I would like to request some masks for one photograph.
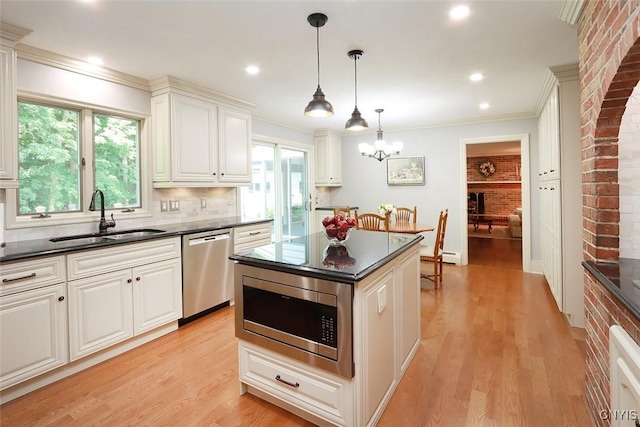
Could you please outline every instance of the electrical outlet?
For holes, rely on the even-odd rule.
[[[383,285],[377,292],[377,297],[378,313],[382,313],[382,311],[386,308],[387,302],[387,289],[386,285]]]
[[[203,210],[204,209],[207,207],[207,200],[205,198],[201,198],[200,201],[200,206]]]
[[[166,200],[161,200],[160,203],[160,208],[161,212],[166,212],[169,210],[168,205],[168,201]]]
[[[180,209],[179,202],[178,200],[171,200],[170,202],[169,200],[169,205],[170,211],[177,211]]]

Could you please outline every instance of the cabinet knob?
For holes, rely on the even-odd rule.
[[[550,171],[551,173],[555,172],[555,169],[551,169]]]
[[[216,172],[213,172],[213,176],[216,176]]]
[[[221,173],[221,176],[224,176],[224,173]]]
[[[136,277],[136,281],[140,281],[142,279],[140,277]]]
[[[65,297],[64,296],[60,296],[58,299],[58,301],[64,301]]]
[[[130,279],[127,279],[127,283],[132,283],[132,279],[128,278]]]

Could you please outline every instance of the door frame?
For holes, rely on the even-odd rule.
[[[308,192],[312,201],[315,189],[313,186],[314,181],[314,173],[312,157],[313,145],[268,136],[259,134],[252,134],[251,143],[260,143],[266,145],[272,145],[277,148],[276,153],[277,153],[275,161],[280,162],[279,152],[282,148],[303,151],[307,154],[308,171]],[[273,219],[273,234],[276,239],[282,238],[282,217],[277,217]],[[239,217],[242,212],[242,204],[241,191],[236,192],[236,212]],[[311,203],[309,205],[307,222],[309,231],[310,232],[314,229],[312,228],[314,219],[312,213],[312,208]],[[278,187],[282,185],[280,175],[276,173],[275,180]],[[277,204],[276,214],[282,214],[282,207],[280,201]]]
[[[460,139],[460,192],[461,196],[460,201],[460,226],[462,231],[461,254],[461,265],[468,265],[468,216],[463,212],[467,212],[467,145],[519,141],[520,145],[521,169],[521,190],[522,212],[522,262],[523,272],[531,272],[531,230],[530,173],[529,134],[514,134],[508,135],[472,138],[464,138]]]

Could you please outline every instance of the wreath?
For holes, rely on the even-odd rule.
[[[494,164],[487,160],[479,164],[479,171],[482,175],[486,177],[490,176],[494,174],[496,169],[495,168]]]

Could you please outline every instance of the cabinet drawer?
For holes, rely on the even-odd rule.
[[[158,261],[180,257],[181,253],[181,245],[179,236],[170,238],[154,240],[141,243],[137,243],[118,245],[108,248],[80,252],[67,255],[68,276],[70,280],[91,276]]]
[[[7,295],[38,287],[64,282],[66,279],[66,274],[64,256],[55,256],[36,259],[32,260],[3,263],[0,275],[1,280],[0,291],[0,295]]]
[[[248,246],[249,248],[269,244],[271,243],[271,223],[261,223],[252,225],[239,227],[234,228],[234,246],[235,248]]]
[[[341,379],[325,372],[299,364],[262,348],[243,342],[239,342],[239,373],[240,381],[263,391],[284,401],[338,425],[352,425],[351,421],[350,380]]]

